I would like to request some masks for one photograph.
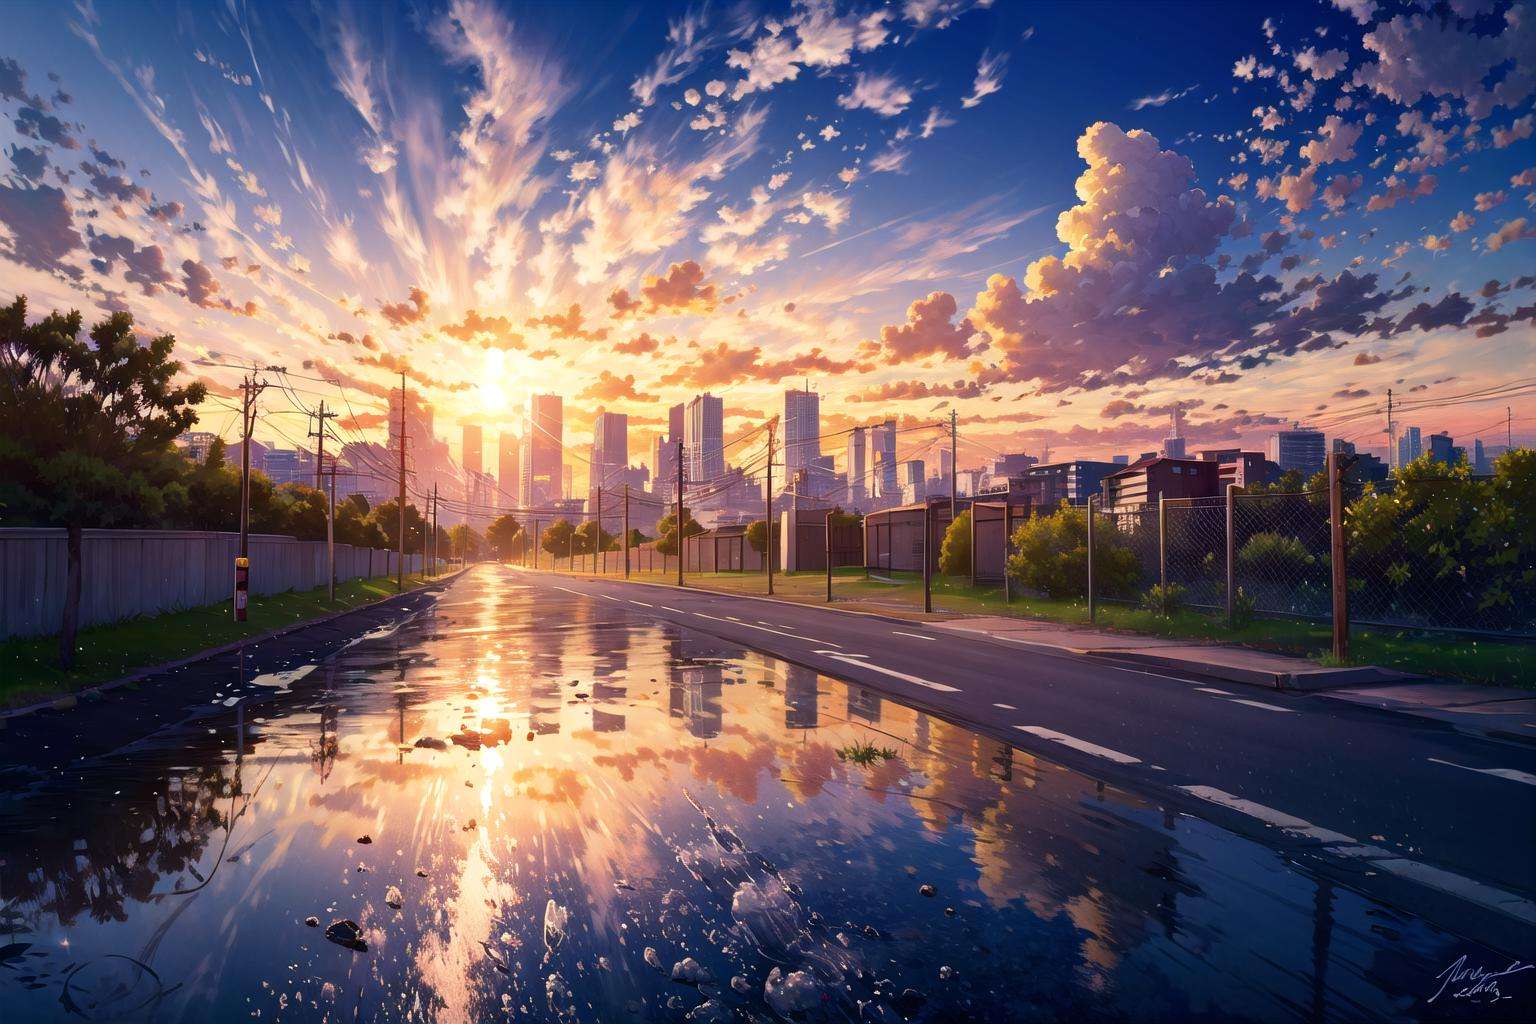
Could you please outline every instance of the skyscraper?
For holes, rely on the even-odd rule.
[[[1448,433],[1440,432],[1431,435],[1429,439],[1429,449],[1431,460],[1448,465],[1453,465],[1459,460],[1455,457],[1453,439]]]
[[[478,425],[465,424],[462,429],[462,465],[466,472],[470,474],[479,473],[482,469],[483,447],[483,435],[482,428]]]
[[[517,502],[520,488],[519,455],[519,440],[515,435],[502,431],[498,437],[498,476],[497,485],[500,492],[497,496],[498,504],[505,505]]]
[[[1271,435],[1268,457],[1284,471],[1295,470],[1308,477],[1322,470],[1326,460],[1325,438],[1321,431],[1302,427],[1298,424],[1291,429],[1278,431]]]
[[[481,479],[483,448],[483,439],[482,428],[478,425],[465,424],[462,428],[462,459],[464,498],[466,505],[466,514],[471,520],[478,514],[488,497]]]
[[[869,477],[866,430],[861,427],[852,430],[849,436],[846,453],[846,472],[849,501],[855,508],[859,508],[868,501],[871,485]]]
[[[723,438],[723,400],[705,392],[693,398],[687,405],[686,440],[685,444],[688,461],[687,476],[690,483],[705,483],[721,479],[725,473],[725,464]]]
[[[784,456],[785,480],[791,479],[797,470],[812,466],[820,456],[819,393],[808,390],[787,390],[784,395]]]
[[[611,489],[621,485],[628,466],[628,414],[599,411],[594,422],[594,437],[591,454],[589,491],[595,491],[600,487]]]
[[[1169,436],[1163,440],[1163,455],[1169,458],[1182,459],[1187,457],[1186,441],[1182,434],[1183,422],[1182,408],[1176,404],[1170,415],[1171,428]]]
[[[668,500],[675,497],[677,471],[678,443],[684,439],[685,405],[680,403],[670,407],[668,413],[668,432],[655,438],[653,456],[653,492],[659,499]]]
[[[1398,440],[1398,467],[1404,466],[1416,459],[1423,453],[1421,428],[1414,426],[1405,427],[1402,435]]]
[[[529,507],[543,507],[563,497],[563,399],[556,395],[536,395],[530,397],[527,429],[524,442],[525,451],[522,461],[522,504]]]
[[[869,429],[870,457],[877,471],[875,490],[879,497],[887,502],[900,492],[897,476],[896,447],[896,421],[888,420]]]

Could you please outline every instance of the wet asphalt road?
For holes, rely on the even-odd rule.
[[[929,627],[789,605],[482,567],[446,588],[190,667],[66,712],[26,716],[0,734],[0,1019],[11,1020],[1100,1021],[1530,1019],[1536,971],[1450,982],[1458,969],[1503,972],[1529,953],[1530,786],[1468,768],[1532,769],[1520,748],[1414,728],[1393,717],[953,639]]]
[[[1533,952],[1536,920],[1536,746],[1469,736],[1386,713],[1322,699],[1018,649],[1003,641],[976,640],[908,621],[694,591],[523,571],[520,577],[537,586],[596,600],[705,631],[898,696],[1009,738],[1020,746],[1177,801],[1178,806],[1247,832],[1293,843],[1298,854],[1323,858],[1346,879],[1375,879],[1415,906],[1430,905],[1454,918],[1472,914],[1492,933]]]

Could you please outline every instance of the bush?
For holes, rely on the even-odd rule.
[[[1262,532],[1252,535],[1237,554],[1237,569],[1246,575],[1267,582],[1292,582],[1309,575],[1318,561],[1298,538],[1271,532]]]
[[[1164,617],[1172,616],[1183,609],[1186,602],[1187,592],[1185,588],[1177,584],[1157,585],[1147,588],[1141,598],[1141,607]]]
[[[1232,607],[1232,627],[1237,628],[1242,628],[1251,624],[1255,617],[1256,606],[1253,597],[1239,587],[1234,596]]]
[[[1008,574],[1021,586],[1053,598],[1086,598],[1087,552],[1086,512],[1065,504],[1049,515],[1034,515],[1016,528],[1013,535],[1014,553],[1008,558]],[[1126,598],[1134,594],[1140,575],[1140,562],[1111,524],[1096,522],[1095,545],[1095,591],[1100,596]]]
[[[942,541],[939,562],[939,571],[946,576],[968,576],[972,570],[971,528],[972,512],[968,509],[959,514],[947,529]]]

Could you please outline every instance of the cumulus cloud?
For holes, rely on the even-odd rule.
[[[636,337],[617,342],[614,346],[615,351],[623,354],[634,355],[642,355],[657,351],[660,346],[659,340],[648,333],[642,333]]]
[[[119,260],[125,265],[125,281],[138,285],[145,295],[153,295],[173,281],[173,276],[166,266],[164,252],[158,245],[149,245],[139,248],[127,237],[99,233],[91,238],[88,247],[94,258],[92,264],[97,271],[104,274],[109,273]]]
[[[1343,273],[1330,282],[1313,279],[1290,294],[1274,279],[1242,271],[1229,281],[1218,281],[1213,255],[1235,226],[1236,208],[1229,198],[1212,199],[1196,186],[1193,165],[1179,153],[1162,149],[1154,136],[1100,122],[1080,137],[1077,150],[1088,166],[1075,187],[1081,202],[1058,217],[1057,235],[1068,248],[1064,256],[1047,256],[1029,265],[1022,284],[1004,275],[993,275],[967,318],[989,338],[999,361],[980,370],[983,381],[1036,380],[1044,391],[1134,383],[1233,361],[1250,366],[1300,349],[1330,332],[1355,333],[1389,300],[1377,290],[1375,276]]]
[[[1314,165],[1347,161],[1355,156],[1354,146],[1364,129],[1361,125],[1348,122],[1338,115],[1329,115],[1318,130],[1316,137],[1298,151],[1301,158]]]
[[[764,31],[748,48],[732,50],[727,56],[727,66],[745,72],[732,91],[732,98],[739,99],[754,92],[769,90],[782,82],[795,80],[802,68],[825,69],[847,65],[854,53],[871,51],[886,43],[888,12],[880,10],[839,14],[832,4],[816,2],[798,6],[787,21],[765,24]]]
[[[24,106],[19,108],[13,120],[13,127],[18,134],[25,137],[50,143],[70,150],[79,149],[79,143],[70,133],[66,124],[61,120],[33,106]]]
[[[1497,106],[1514,107],[1536,91],[1536,22],[1522,4],[1516,3],[1504,10],[1499,32],[1488,34],[1468,21],[1425,13],[1404,13],[1377,25],[1363,37],[1363,46],[1377,58],[1357,68],[1353,81],[1407,107],[1426,97],[1461,99],[1471,120],[1482,120]]]
[[[1404,201],[1409,201],[1432,194],[1436,189],[1438,181],[1435,175],[1424,175],[1419,178],[1416,184],[1410,187],[1405,180],[1393,175],[1385,179],[1384,183],[1387,187],[1384,192],[1370,196],[1366,204],[1366,211],[1373,212],[1389,209]]]
[[[631,373],[620,377],[605,368],[579,395],[580,399],[602,402],[612,402],[624,400],[639,402],[656,400],[656,395],[644,393],[637,388],[635,376]]]
[[[761,346],[734,347],[724,341],[711,348],[701,349],[693,359],[675,368],[662,377],[660,383],[665,386],[680,385],[697,388],[708,388],[746,380],[756,380],[775,383],[787,378],[820,374],[840,374],[856,370],[866,373],[871,367],[856,360],[838,360],[828,355],[819,347],[773,360],[764,360]]]
[[[1474,199],[1474,207],[1477,212],[1486,212],[1503,203],[1507,197],[1506,193],[1501,190],[1477,193]]]
[[[221,286],[207,267],[199,261],[188,259],[182,263],[184,293],[188,301],[199,307],[211,309],[223,309],[244,315],[255,315],[256,307],[253,302],[247,302],[244,307],[237,306],[221,294]]]
[[[1352,175],[1344,174],[1337,174],[1331,178],[1323,194],[1323,202],[1331,210],[1340,210],[1348,203],[1349,197],[1361,188],[1363,184],[1363,176],[1359,174]]]
[[[462,341],[477,343],[483,348],[494,348],[504,350],[521,349],[524,344],[523,336],[514,330],[512,322],[507,317],[496,315],[486,316],[471,308],[460,322],[443,325],[440,329],[444,334]]]
[[[1495,127],[1492,132],[1492,145],[1496,148],[1506,148],[1518,142],[1531,138],[1536,125],[1536,115],[1528,114],[1515,120],[1508,127]]]
[[[671,264],[665,276],[647,276],[639,292],[651,312],[672,314],[708,312],[714,308],[717,300],[717,290],[714,284],[704,284],[704,271],[696,261],[688,260],[681,263]]]
[[[1344,50],[1336,49],[1319,51],[1312,47],[1308,47],[1294,54],[1294,63],[1298,69],[1317,80],[1331,80],[1342,72],[1347,64],[1348,57]]]
[[[527,325],[548,327],[555,337],[585,340],[602,340],[607,334],[606,327],[591,331],[584,329],[582,311],[579,303],[572,303],[565,312],[551,314],[527,320]]]
[[[385,303],[380,306],[380,313],[392,324],[397,327],[402,327],[421,321],[430,311],[430,300],[426,292],[418,287],[411,287],[407,301],[398,303]]]
[[[57,188],[42,185],[30,187],[0,183],[0,222],[6,226],[8,237],[0,236],[0,254],[22,265],[76,279],[82,275],[80,269],[65,262],[65,258],[73,251],[82,247],[83,241],[73,223],[73,209],[65,193]]]
[[[846,109],[868,109],[884,117],[891,117],[902,113],[912,101],[912,93],[893,76],[881,74],[871,74],[860,72],[848,92],[838,96],[837,104]]]
[[[1487,236],[1484,241],[1485,247],[1490,251],[1498,251],[1506,245],[1518,241],[1536,238],[1536,225],[1528,225],[1526,217],[1511,220],[1501,225],[1497,231]]]
[[[899,325],[889,325],[882,328],[878,342],[871,344],[887,361],[899,363],[935,356],[945,359],[962,359],[975,353],[970,343],[975,330],[968,319],[961,318],[958,323],[952,323],[958,308],[955,298],[948,292],[934,291],[924,298],[913,301],[908,308],[906,323]]]
[[[922,380],[890,381],[854,392],[847,397],[852,402],[885,404],[890,402],[939,398],[975,398],[983,394],[985,389],[975,380],[958,379],[948,382],[933,382]]]

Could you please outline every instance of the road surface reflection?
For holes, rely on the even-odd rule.
[[[0,1003],[5,1021],[88,1019],[348,1021],[1105,1020],[1358,1020],[1432,1017],[1436,972],[1476,947],[1308,874],[1272,850],[861,688],[649,618],[626,606],[530,588],[513,574],[483,569],[451,588],[437,606],[395,629],[384,628],[308,671],[246,679],[239,668],[181,675],[155,699],[190,703],[186,712],[109,754],[53,770],[0,772]]]

